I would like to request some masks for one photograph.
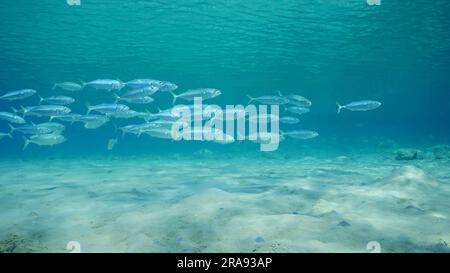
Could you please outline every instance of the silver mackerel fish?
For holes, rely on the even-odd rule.
[[[99,90],[104,90],[108,91],[117,90],[121,90],[125,85],[124,83],[119,80],[105,79],[98,79],[90,82],[84,83],[83,82],[83,87],[87,86]]]
[[[4,120],[9,122],[11,123],[20,124],[24,124],[26,123],[25,119],[21,117],[16,114],[11,113],[7,112],[0,112],[0,120]]]
[[[64,136],[57,134],[41,134],[39,135],[34,135],[29,138],[24,137],[24,141],[25,141],[24,145],[23,150],[25,150],[31,142],[32,143],[41,146],[52,146],[63,143],[67,140]]]
[[[343,108],[351,111],[366,111],[373,110],[381,106],[382,104],[381,102],[370,100],[364,100],[360,101],[356,101],[342,106],[338,102],[336,103],[338,108],[337,113],[339,114]]]
[[[122,104],[110,103],[112,104],[104,103],[106,104],[92,105],[94,106],[87,105],[87,110],[88,108],[87,114],[88,114],[93,111],[109,115],[111,114],[124,113],[129,111],[131,109],[127,106]]]
[[[79,91],[83,89],[83,86],[79,84],[72,82],[64,82],[60,83],[55,83],[51,90],[53,90],[57,88],[64,89],[62,90],[70,91],[74,92]]]
[[[65,106],[57,105],[39,105],[41,106],[21,107],[24,116],[46,116],[53,117],[67,114],[71,112],[71,109]]]
[[[262,104],[277,105],[283,105],[288,103],[289,101],[288,99],[282,96],[268,96],[252,97],[248,95],[246,96],[250,99],[249,100],[248,104],[253,103],[251,102],[255,101]]]
[[[27,98],[33,96],[35,93],[36,95],[36,90],[32,89],[22,89],[20,90],[9,92],[6,94],[2,96],[0,96],[0,99],[5,100],[11,101],[15,100],[19,100]]]
[[[222,94],[220,90],[212,88],[201,88],[197,89],[192,89],[188,90],[185,92],[178,95],[177,95],[171,91],[168,91],[172,94],[173,98],[173,104],[175,104],[178,97],[188,101],[193,101],[195,97],[200,97],[203,99],[202,100],[215,98],[216,97]]]

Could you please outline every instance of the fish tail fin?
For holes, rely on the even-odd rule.
[[[281,91],[279,89],[277,92],[280,97],[282,97],[283,96]]]
[[[113,96],[115,100],[115,103],[118,103],[121,99],[122,98],[115,93],[113,93]]]
[[[150,122],[148,121],[151,120],[153,116],[153,112],[152,114],[148,109],[144,110],[146,111],[147,115],[148,116],[144,117],[144,119],[146,122]]]
[[[57,82],[56,84],[55,82],[51,90],[55,90],[58,86]]]
[[[28,139],[24,136],[23,138],[24,142],[23,151],[27,148],[30,143],[30,140]]]
[[[83,90],[86,86],[86,82],[82,80],[80,80],[80,82]]]
[[[21,105],[20,107],[23,112],[22,115],[25,116],[26,116],[27,112],[28,112],[26,108],[25,107]]]
[[[52,122],[55,117],[56,116],[50,116],[49,121],[50,122]]]
[[[87,103],[86,101],[85,105],[87,109],[87,111],[86,115],[90,114],[91,110],[91,107],[88,101]]]
[[[9,134],[12,139],[12,137],[11,136],[14,131],[16,131],[16,128],[12,126],[14,125],[12,125],[8,123],[8,124],[10,128],[10,130],[8,134]]]
[[[122,134],[122,138],[124,138],[126,133],[124,129],[123,128],[119,128],[120,131],[121,129]]]
[[[173,102],[172,102],[174,106],[176,102],[178,96],[172,91],[169,91],[170,93],[173,97]]]
[[[249,95],[245,95],[249,98],[248,104],[249,104],[255,99]]]
[[[42,98],[38,93],[37,95],[39,99],[39,105],[41,105],[44,100],[44,98]]]
[[[11,107],[12,110],[15,114],[19,112],[18,111],[15,107]]]
[[[122,89],[126,86],[124,82],[122,80],[118,79],[116,79],[120,84],[120,86],[118,90],[120,91]]]
[[[341,106],[339,102],[336,102],[336,104],[338,108],[337,113],[339,114],[341,111],[343,107],[344,106]]]

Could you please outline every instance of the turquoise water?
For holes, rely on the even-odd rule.
[[[81,6],[70,6],[64,1],[36,1],[18,0],[0,8],[0,94],[23,88],[34,88],[41,96],[68,95],[77,99],[70,107],[74,113],[86,114],[86,104],[113,103],[112,93],[86,87],[78,92],[51,89],[55,82],[79,82],[105,78],[126,81],[142,78],[170,81],[178,85],[177,94],[192,88],[208,87],[220,89],[223,94],[207,102],[222,106],[248,103],[247,95],[254,97],[281,93],[302,95],[312,101],[311,112],[300,117],[301,123],[294,125],[281,124],[281,130],[314,130],[320,134],[317,138],[305,140],[286,139],[275,152],[261,152],[259,145],[247,141],[224,145],[200,142],[177,142],[145,136],[122,135],[117,127],[143,122],[139,119],[114,119],[96,130],[85,129],[81,123],[64,123],[66,142],[52,147],[31,144],[24,152],[22,133],[0,139],[0,203],[4,209],[0,213],[0,251],[41,252],[66,252],[67,241],[79,241],[83,251],[144,252],[343,252],[366,252],[366,243],[378,241],[385,252],[449,252],[450,209],[447,201],[450,195],[450,129],[448,125],[450,93],[450,1],[418,1],[382,0],[381,6],[369,6],[364,0],[292,1],[131,1],[81,0]],[[382,106],[374,111],[337,113],[336,102],[346,103],[368,99],[382,102]],[[150,105],[129,105],[134,110],[155,112],[173,106],[170,93],[156,92]],[[38,104],[37,95],[29,98],[12,102],[0,100],[0,112]],[[0,119],[0,132],[9,132],[8,123]],[[106,149],[110,138],[118,141],[112,150]],[[43,122],[49,118],[29,117],[26,121]],[[399,160],[404,153],[414,153],[406,160]]]

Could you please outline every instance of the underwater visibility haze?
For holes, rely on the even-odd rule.
[[[17,0],[0,7],[0,252],[411,252],[449,252],[450,234],[450,2],[445,0],[297,0],[135,1],[121,0],[39,1]],[[203,126],[222,119],[218,116],[205,116],[203,109],[214,105],[223,111],[223,128],[214,127],[213,134],[219,133],[224,138],[210,140],[202,138]],[[174,123],[193,130],[194,140],[176,140],[173,136]],[[181,122],[173,110],[181,104],[192,116],[191,120]],[[245,124],[244,132],[229,131],[226,124],[230,119],[237,130],[240,118]],[[243,106],[239,115],[227,117],[227,106]],[[267,118],[268,139],[261,138],[262,117]],[[270,140],[277,143],[272,149],[263,150]],[[252,107],[257,110],[255,117],[247,111]],[[204,106],[194,107],[199,100]]]

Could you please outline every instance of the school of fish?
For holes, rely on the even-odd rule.
[[[137,79],[126,82],[110,79],[99,79],[79,84],[74,82],[67,82],[55,83],[51,90],[69,91],[74,94],[83,90],[88,89],[112,93],[112,101],[95,105],[86,104],[86,114],[73,113],[69,106],[77,102],[74,97],[63,95],[55,95],[47,97],[42,97],[33,89],[24,89],[8,92],[0,96],[0,100],[11,102],[22,102],[34,96],[38,97],[38,104],[29,106],[17,105],[11,106],[11,111],[0,110],[0,121],[6,122],[10,128],[9,132],[0,132],[0,140],[7,138],[13,139],[14,134],[21,133],[24,140],[23,151],[31,144],[42,146],[53,146],[66,142],[67,138],[63,136],[65,125],[54,121],[66,122],[72,124],[78,122],[82,123],[86,129],[97,129],[113,119],[141,119],[140,123],[129,124],[116,129],[122,132],[122,135],[131,134],[138,136],[144,134],[155,138],[172,139],[171,128],[179,117],[174,115],[171,108],[152,113],[148,111],[140,112],[131,109],[131,105],[135,104],[146,105],[156,101],[151,96],[157,92],[166,92],[173,97],[173,106],[179,98],[189,103],[200,97],[203,101],[218,97],[222,94],[221,90],[214,88],[202,88],[190,89],[178,94],[174,93],[178,88],[177,84],[167,81],[152,79]],[[290,126],[298,124],[302,115],[309,113],[312,102],[305,97],[295,94],[284,95],[279,90],[276,95],[269,95],[257,97],[247,96],[249,100],[248,104],[255,103],[269,105],[283,105],[286,115],[276,117],[281,123]],[[342,105],[336,102],[339,114],[343,109],[350,111],[366,111],[373,110],[381,106],[380,102],[372,100],[361,100]],[[319,135],[317,132],[308,130],[279,131],[279,139],[284,140],[286,136],[292,139],[303,140],[315,138]],[[235,137],[222,132],[225,138],[213,141],[220,144],[227,144],[235,142]],[[258,122],[254,117],[248,118],[245,113],[237,113],[225,114],[226,119],[235,118],[240,114],[244,115],[250,122]],[[48,118],[47,122],[35,123],[30,120],[31,116]],[[107,147],[110,151],[118,141],[118,137],[109,140]],[[256,143],[268,138],[246,136]],[[211,122],[214,118],[208,118],[202,115],[202,120]],[[270,114],[265,117],[269,121],[274,119]],[[191,113],[195,113],[193,105],[190,105]]]

